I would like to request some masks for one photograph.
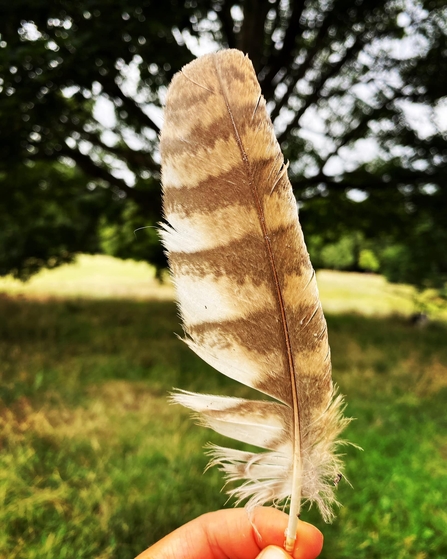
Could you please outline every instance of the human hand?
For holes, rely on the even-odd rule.
[[[227,509],[205,514],[182,526],[159,541],[139,555],[136,559],[292,559],[283,547],[288,518],[286,514],[273,508],[259,508],[254,509],[251,521],[245,509]],[[323,544],[323,534],[311,524],[299,521],[293,559],[315,559],[320,554]]]

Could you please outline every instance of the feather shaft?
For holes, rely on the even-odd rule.
[[[205,56],[188,65],[174,77],[168,92],[161,141],[164,222],[160,230],[174,281],[187,344],[205,361],[222,373],[273,398],[274,402],[212,396],[179,391],[172,398],[199,415],[201,423],[222,434],[267,450],[258,454],[212,446],[210,463],[223,470],[228,481],[243,481],[242,485],[228,491],[238,502],[248,498],[248,508],[270,501],[275,504],[290,501],[285,547],[290,552],[293,546],[302,499],[317,503],[326,521],[332,517],[331,507],[336,503],[332,481],[343,468],[336,452],[337,437],[348,421],[342,417],[343,402],[333,389],[326,324],[322,311],[315,278],[298,220],[296,204],[280,149],[251,63],[240,51],[229,50]]]

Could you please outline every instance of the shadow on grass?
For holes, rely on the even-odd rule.
[[[203,392],[246,395],[251,392],[208,367],[174,336],[182,332],[174,303],[160,302],[74,300],[40,302],[0,298],[0,399],[1,482],[4,504],[0,517],[6,535],[0,537],[0,556],[31,558],[98,557],[130,558],[170,530],[203,512],[221,507],[225,501],[218,472],[201,473],[207,461],[201,448],[207,440],[226,445],[226,440],[194,425],[180,408],[168,406],[165,394],[174,387]],[[323,526],[316,513],[304,513],[303,518],[317,523],[325,534],[326,544],[322,557],[350,558],[355,557],[446,557],[447,517],[445,513],[447,439],[446,434],[447,324],[433,323],[418,331],[401,317],[374,318],[351,314],[327,316],[335,377],[348,402],[348,414],[357,418],[349,428],[346,437],[364,448],[364,452],[347,448],[347,474],[354,488],[342,483],[339,493],[343,506],[334,525]]]

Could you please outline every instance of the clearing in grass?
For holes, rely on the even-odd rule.
[[[175,305],[169,300],[102,298],[77,298],[73,292],[70,297],[48,298],[52,293],[41,291],[35,298],[4,295],[0,298],[0,498],[0,557],[28,559],[93,558],[131,558],[160,537],[199,514],[226,505],[219,472],[202,473],[207,460],[201,447],[209,440],[222,445],[225,439],[191,424],[182,408],[167,405],[167,393],[172,387],[245,396],[247,389],[214,372],[177,339],[173,332],[181,333]],[[365,450],[346,449],[347,475],[354,488],[341,481],[338,491],[343,505],[333,525],[324,525],[314,511],[303,511],[303,519],[315,523],[326,535],[322,558],[398,558],[440,559],[447,557],[447,515],[445,511],[447,442],[447,323],[434,320],[422,331],[411,326],[400,303],[387,302],[389,309],[372,316],[350,313],[348,294],[371,304],[381,294],[375,277],[320,273],[320,285],[326,308],[335,312],[327,314],[335,377],[349,404],[347,413],[356,418],[345,435]]]

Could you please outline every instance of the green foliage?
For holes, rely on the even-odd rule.
[[[76,252],[99,250],[101,243],[118,255],[146,259],[161,268],[166,260],[152,233],[143,234],[132,244],[132,229],[155,225],[161,217],[159,158],[157,147],[163,95],[173,74],[194,57],[197,41],[212,48],[237,47],[251,55],[285,154],[290,161],[289,174],[298,199],[306,236],[320,235],[326,244],[346,243],[345,237],[360,231],[370,242],[403,247],[411,259],[411,266],[394,266],[394,277],[420,285],[443,286],[447,272],[445,251],[447,192],[446,185],[447,146],[440,120],[435,118],[446,99],[447,14],[444,0],[417,0],[413,2],[334,0],[287,1],[283,2],[211,0],[163,3],[152,0],[79,0],[38,0],[3,3],[0,16],[0,184],[4,197],[0,218],[7,223],[6,232],[0,234],[0,275],[11,271],[23,278],[44,266],[53,266],[71,259]],[[415,108],[424,114],[425,127],[419,127],[411,116]],[[329,260],[342,258],[329,248]],[[341,267],[348,266],[345,249]],[[65,175],[74,175],[69,187]],[[357,253],[353,266],[359,265]]]
[[[145,222],[141,207],[131,201],[129,201],[119,216],[114,216],[108,219],[104,218],[101,222],[99,232],[101,247],[105,254],[125,259],[142,260],[150,262],[156,266],[159,273],[165,264],[164,256],[160,251],[160,246],[161,242],[156,226],[141,226],[140,224]]]
[[[351,269],[355,261],[355,255],[354,251],[355,247],[355,242],[353,238],[348,236],[344,236],[336,243],[328,244],[324,246],[321,252],[321,259],[324,264],[324,266],[330,269],[343,270]]]
[[[379,271],[380,267],[380,263],[377,257],[373,251],[369,249],[362,249],[359,254],[359,259],[358,264],[361,269],[366,271],[375,272]]]
[[[194,425],[182,409],[167,404],[167,393],[174,386],[207,392],[246,395],[246,389],[210,369],[173,335],[182,332],[173,302],[109,300],[55,300],[44,302],[2,297],[0,304],[0,378],[1,413],[0,418],[0,496],[0,556],[24,559],[51,559],[88,557],[130,559],[174,528],[200,514],[224,506],[226,496],[220,492],[223,480],[217,471],[202,472],[207,461],[202,448],[207,441],[226,443],[222,437]],[[303,519],[316,523],[326,536],[322,558],[358,559],[427,557],[441,559],[447,555],[445,499],[447,480],[445,467],[447,374],[446,323],[432,323],[424,330],[415,329],[399,316],[379,318],[345,314],[328,316],[335,379],[348,400],[348,414],[355,417],[345,437],[364,448],[363,453],[351,447],[346,450],[347,476],[353,487],[342,481],[338,496],[343,505],[334,524],[325,526],[315,511],[303,511]],[[353,285],[360,286],[363,276],[358,275]]]
[[[442,229],[437,228],[433,220],[426,217],[423,223],[418,224],[409,234],[408,242],[389,246],[384,249],[380,258],[382,262],[381,270],[390,282],[410,282],[421,288],[433,287],[442,290],[447,286],[447,254],[444,248],[447,242],[447,232]],[[425,263],[426,268],[422,269],[421,263]],[[428,253],[431,261],[426,260]],[[444,212],[445,208],[439,210]]]
[[[337,242],[325,243],[322,235],[313,235],[309,237],[308,248],[312,263],[315,268],[320,268],[338,270],[356,270],[371,272],[378,272],[380,269],[380,263],[372,247],[377,249],[371,241],[364,238],[364,235],[358,231],[343,235]]]
[[[79,189],[80,174],[76,168],[60,163],[48,163],[28,161],[25,165],[15,168],[13,174],[0,173],[0,189],[2,193],[2,201],[0,208],[0,276],[11,273],[22,279],[26,279],[44,266],[51,268],[72,260],[74,254],[82,249],[89,252],[98,252],[97,225],[98,218],[110,203],[102,189],[92,193]]]
[[[408,277],[411,271],[411,255],[404,245],[395,245],[385,249],[381,254],[382,269],[388,280],[392,282],[398,282],[401,277]]]

